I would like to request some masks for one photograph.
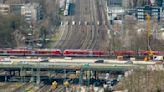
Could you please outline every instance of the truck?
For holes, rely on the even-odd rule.
[[[153,61],[163,61],[163,58],[164,56],[162,56],[154,55],[153,57]]]

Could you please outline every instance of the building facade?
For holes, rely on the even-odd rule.
[[[140,21],[144,21],[146,18],[145,14],[147,13],[148,14],[152,17],[158,20],[159,22],[161,18],[161,16],[162,8],[160,7],[155,7],[147,5],[143,7],[138,7],[136,10],[136,16],[139,22]]]

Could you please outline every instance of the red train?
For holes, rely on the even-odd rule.
[[[91,50],[66,50],[63,52],[63,56],[108,56],[109,55],[109,51],[105,51]]]
[[[3,55],[10,56],[31,56],[29,55],[38,56],[61,56],[62,54],[61,50],[57,49],[54,50],[46,49],[30,50],[20,49],[9,49],[7,50],[0,50],[0,55],[3,56]]]
[[[37,49],[33,50],[19,49],[1,49],[0,52],[0,56],[112,56],[110,55],[117,56],[144,56],[149,54],[151,52],[147,51],[110,51],[94,50],[83,50],[77,49],[79,50],[72,49],[64,50],[63,52],[59,49]],[[153,54],[156,55],[164,55],[164,52],[160,51],[153,51]]]

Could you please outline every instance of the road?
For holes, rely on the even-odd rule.
[[[107,64],[103,63],[99,64],[91,63],[89,64],[85,63],[87,64],[83,63],[78,63],[62,62],[63,63],[59,62],[61,63],[51,62],[46,62],[48,63],[44,62],[40,63],[36,62],[32,62],[16,63],[4,64],[4,62],[2,63],[0,63],[0,68],[4,69],[8,68],[6,69],[15,69],[13,68],[18,69],[18,68],[21,69],[22,67],[27,68],[38,68],[42,69],[40,68],[45,69],[70,69],[77,70],[89,68],[94,70],[95,69],[100,69],[100,70],[104,69],[109,70],[114,68],[117,69],[125,69],[141,67],[141,65],[125,64]],[[146,65],[143,66],[146,67]]]
[[[53,47],[55,48],[64,49],[107,49],[108,45],[107,42],[108,42],[107,38],[108,40],[107,30],[105,26],[104,28],[105,24],[106,26],[105,21],[107,21],[104,15],[105,13],[104,9],[105,9],[103,0],[72,0],[72,5],[73,7],[70,16],[64,16],[63,19],[62,23],[63,25],[59,27],[60,35],[60,39],[57,40]],[[75,24],[72,23],[74,22]],[[103,24],[104,26],[102,26]]]
[[[115,69],[121,69],[138,68],[145,68],[149,66],[149,65],[153,65],[154,67],[155,63],[156,62],[151,62],[137,61],[133,61],[133,64],[126,64],[124,63],[128,61],[122,61],[112,60],[104,59],[104,63],[95,63],[93,62],[97,59],[74,59],[70,60],[60,59],[49,59],[49,62],[38,62],[37,63],[38,59],[12,59],[11,58],[12,62],[0,62],[0,68],[19,68],[23,67],[30,68],[41,68],[50,69],[48,68],[57,69],[73,69],[77,70],[82,69],[86,67],[88,67],[94,70],[94,69],[98,69],[103,70],[101,69],[109,70],[114,68]]]
[[[89,59],[85,58],[74,58],[70,59],[58,58],[49,58],[49,62],[53,62],[56,63],[54,62],[59,63],[94,63],[95,61],[100,59],[100,58],[92,58],[94,59],[88,58]],[[122,61],[114,59],[102,59],[102,57],[101,60],[104,60],[104,63],[109,64],[123,64],[128,61],[125,60],[122,60]],[[13,62],[17,62],[24,61],[30,62],[32,61],[36,62],[40,60],[38,59],[31,59],[19,58],[17,59],[9,59]],[[133,64],[155,64],[155,62],[149,61],[151,62],[139,61],[133,61]],[[11,62],[9,62],[4,63],[7,64]]]

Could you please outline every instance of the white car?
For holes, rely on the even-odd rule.
[[[79,21],[79,25],[81,25],[81,21]]]
[[[72,21],[72,25],[75,25],[75,21]]]

